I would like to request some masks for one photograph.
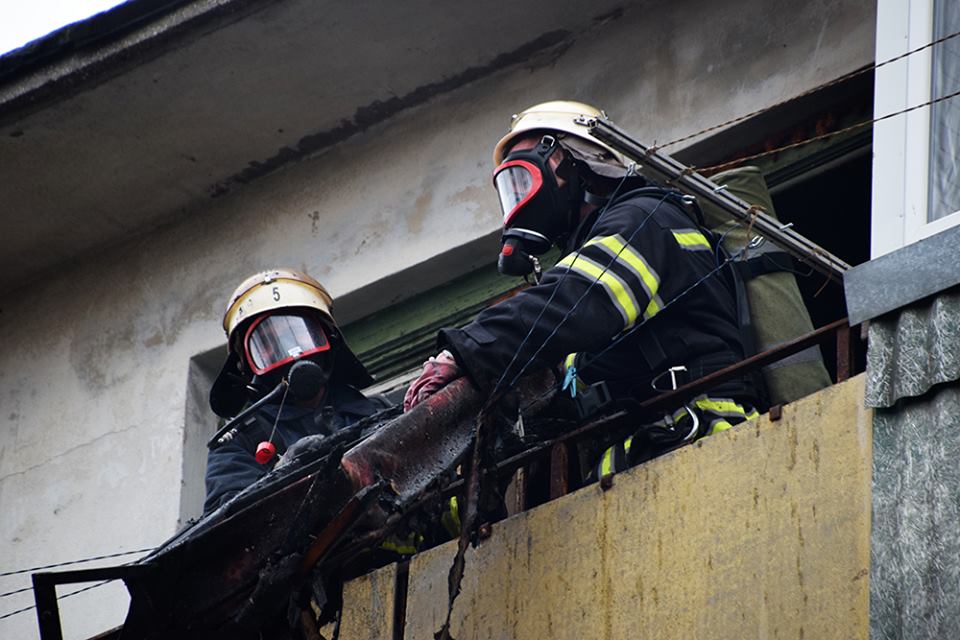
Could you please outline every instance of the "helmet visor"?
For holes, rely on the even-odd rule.
[[[256,320],[247,331],[244,344],[248,364],[256,374],[262,375],[293,361],[313,354],[329,350],[331,346],[321,323],[317,317],[308,315],[269,315]]]
[[[517,213],[540,189],[543,183],[541,170],[535,165],[525,160],[509,160],[498,167],[494,174],[494,184],[499,196],[499,200],[503,216],[503,223],[505,227],[509,225]]]

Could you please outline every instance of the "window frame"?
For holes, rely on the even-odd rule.
[[[960,224],[960,210],[933,221],[928,222],[931,106],[927,106],[874,124],[873,215],[871,234],[871,258],[875,258]],[[877,15],[876,60],[882,62],[927,44],[933,39],[934,0],[879,0]],[[933,49],[929,48],[877,69],[875,89],[875,116],[882,116],[931,100]]]

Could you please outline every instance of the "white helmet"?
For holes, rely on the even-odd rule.
[[[532,106],[518,114],[513,115],[509,132],[500,139],[494,148],[493,157],[494,166],[499,166],[516,139],[526,134],[541,132],[550,132],[557,136],[561,145],[576,158],[586,163],[592,171],[603,177],[622,178],[631,164],[623,155],[590,134],[586,123],[595,119],[607,119],[607,115],[597,107],[574,101],[551,101]]]

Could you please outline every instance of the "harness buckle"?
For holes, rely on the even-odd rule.
[[[605,381],[601,381],[588,386],[584,389],[578,390],[577,395],[573,400],[579,419],[583,420],[596,414],[607,407],[612,404],[613,400],[608,387]]]

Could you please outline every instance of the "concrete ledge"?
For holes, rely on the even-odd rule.
[[[844,275],[844,288],[850,324],[854,325],[874,318],[960,284],[960,270],[956,263],[956,247],[960,239],[960,227],[952,227],[948,229],[852,268]]]

